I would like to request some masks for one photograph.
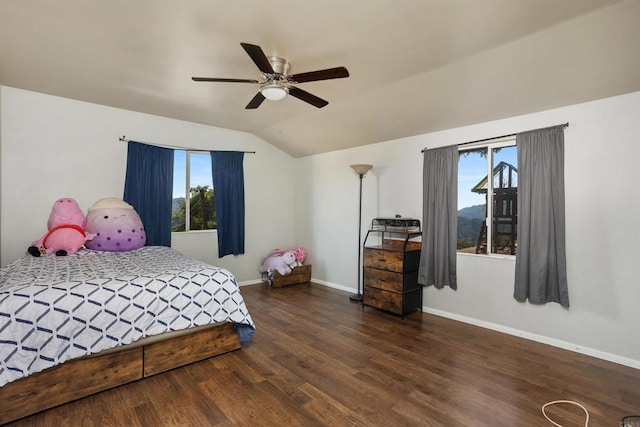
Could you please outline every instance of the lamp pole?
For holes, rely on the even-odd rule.
[[[372,165],[360,164],[355,165],[350,165],[359,176],[359,204],[358,227],[358,255],[357,262],[358,266],[357,283],[357,293],[350,296],[350,300],[356,302],[360,302],[363,300],[363,296],[360,290],[361,278],[361,271],[362,271],[360,262],[361,256],[361,231],[362,209],[362,181],[364,176],[372,167]]]

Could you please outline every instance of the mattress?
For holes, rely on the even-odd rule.
[[[246,342],[252,338],[255,326],[247,309],[234,276],[227,270],[195,260],[167,247],[154,246],[126,252],[102,252],[83,249],[70,256],[23,257],[0,270],[0,386],[70,359],[81,357],[134,342],[140,339],[165,333],[214,323],[231,322],[235,324],[241,341]]]

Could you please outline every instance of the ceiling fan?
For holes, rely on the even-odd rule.
[[[261,80],[226,78],[192,77],[192,81],[244,83],[260,84],[260,90],[247,105],[245,109],[257,109],[265,99],[277,101],[282,99],[289,94],[318,108],[328,105],[327,101],[316,96],[295,86],[300,83],[349,77],[349,71],[344,67],[338,67],[321,70],[289,75],[290,64],[286,59],[274,56],[267,57],[260,46],[244,43],[240,43],[261,72]]]

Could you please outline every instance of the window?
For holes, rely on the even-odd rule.
[[[457,246],[458,252],[482,254],[492,253],[497,254],[515,255],[517,250],[517,189],[518,185],[517,154],[515,139],[511,138],[507,140],[497,141],[479,146],[461,147],[459,153],[458,176],[458,237]]]
[[[172,232],[216,229],[217,227],[210,154],[206,152],[175,150],[174,155],[174,166],[172,212]]]

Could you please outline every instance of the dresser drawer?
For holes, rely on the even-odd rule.
[[[364,285],[363,302],[366,305],[398,314],[402,314],[402,295],[397,293],[387,291],[371,287]]]
[[[397,272],[403,272],[403,252],[388,251],[371,248],[365,248],[364,251],[363,263],[364,267],[370,267],[392,271]]]
[[[401,293],[403,290],[403,274],[400,273],[372,268],[364,268],[364,285],[367,286],[397,293]]]
[[[418,289],[404,294],[399,294],[394,292],[384,291],[386,290],[371,287],[364,285],[363,304],[369,306],[404,316],[406,314],[415,310],[422,310],[422,289]]]

